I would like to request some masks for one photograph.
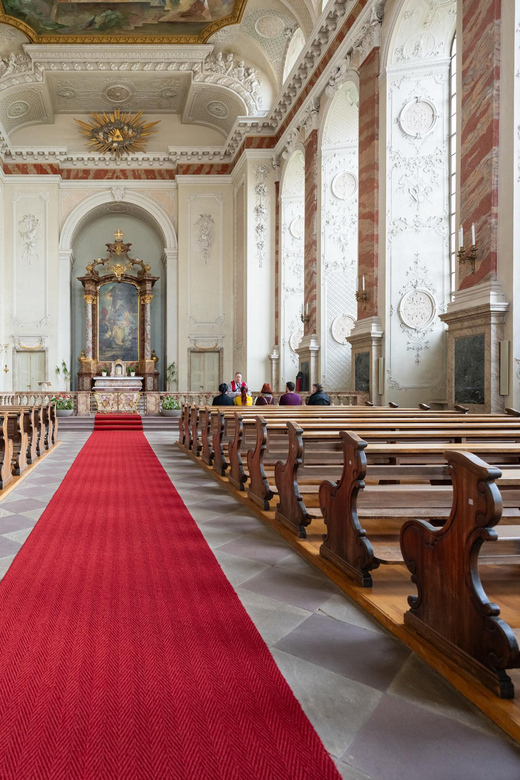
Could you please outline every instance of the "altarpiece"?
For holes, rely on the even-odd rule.
[[[158,278],[150,274],[150,265],[140,259],[129,257],[131,244],[123,241],[124,234],[119,229],[114,235],[114,242],[105,244],[109,254],[104,258],[99,258],[86,265],[86,275],[77,278],[83,285],[86,310],[85,348],[79,359],[78,389],[103,391],[105,411],[121,410],[120,399],[110,399],[109,393],[138,393],[158,390],[157,358],[151,348],[151,303],[153,299],[152,289]],[[123,405],[134,405],[129,396]]]

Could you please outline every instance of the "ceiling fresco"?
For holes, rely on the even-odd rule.
[[[0,21],[14,26],[23,31],[32,41],[40,43],[189,43],[202,42],[223,27],[240,21],[247,0],[117,0],[110,2],[103,0],[0,0]]]

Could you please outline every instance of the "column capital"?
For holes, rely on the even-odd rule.
[[[361,29],[354,43],[353,48],[352,64],[359,68],[369,55],[373,49],[381,47],[381,34],[384,11],[383,3],[376,1],[372,6],[370,16]]]

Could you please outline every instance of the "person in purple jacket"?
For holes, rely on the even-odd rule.
[[[295,388],[295,384],[292,382],[286,382],[286,393],[281,396],[279,400],[279,405],[302,405],[302,399],[299,394],[294,392]]]

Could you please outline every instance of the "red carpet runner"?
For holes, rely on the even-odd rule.
[[[0,585],[0,780],[163,780],[337,780],[339,775],[191,517],[142,433],[110,432],[92,434]]]
[[[143,431],[142,417],[138,414],[113,413],[115,414],[95,414],[94,429],[96,431],[102,430],[106,431],[110,430]]]

